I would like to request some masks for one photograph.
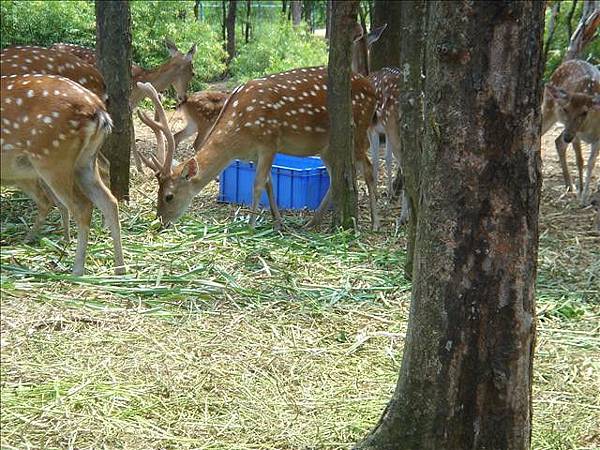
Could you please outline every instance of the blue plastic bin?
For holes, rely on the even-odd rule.
[[[272,180],[275,198],[280,209],[316,209],[329,188],[330,181],[328,173],[320,158],[316,157],[299,157],[281,154],[276,154],[272,168]],[[252,206],[253,187],[255,176],[255,163],[236,160],[223,171],[220,176],[219,201],[224,202],[242,204]],[[268,207],[268,198],[264,191],[259,202],[262,207]]]

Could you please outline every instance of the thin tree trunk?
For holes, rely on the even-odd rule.
[[[406,38],[401,35],[400,24],[401,10],[403,1],[385,0],[375,0],[373,11],[373,27],[376,28],[381,26],[387,24],[387,28],[382,34],[378,41],[373,45],[370,51],[370,66],[372,71],[377,71],[384,67],[399,67],[400,56],[398,43]]]
[[[96,41],[97,65],[104,78],[108,96],[108,111],[113,121],[113,131],[107,138],[101,150],[110,162],[110,178],[111,190],[118,200],[129,201],[129,180],[131,147],[134,143],[133,126],[129,101],[131,90],[131,19],[129,2],[125,0],[117,2],[96,1],[95,5],[96,15]]]
[[[548,29],[548,35],[546,41],[544,45],[544,61],[547,61],[547,56],[555,34],[556,23],[560,9],[561,1],[557,1],[552,5],[552,9],[550,18],[547,29]]]
[[[251,24],[251,0],[247,0],[246,5],[246,18],[245,39],[246,45],[249,41]]]
[[[397,388],[374,431],[358,447],[364,449],[408,450],[477,449],[526,450],[531,445],[531,394],[535,323],[535,284],[537,265],[539,200],[541,187],[540,120],[544,2],[451,2],[439,1],[428,4],[425,94],[425,126],[420,163],[421,186],[414,261],[412,301],[402,363]]]
[[[193,9],[195,20],[198,21],[199,19],[200,1],[201,0],[195,0]]]
[[[302,10],[302,2],[299,0],[292,0],[291,2],[291,6],[292,22],[293,26],[299,26],[301,22]]]
[[[286,10],[287,4],[287,0],[282,0],[282,12],[285,17],[286,12],[287,8]]]
[[[237,0],[229,0],[229,4],[226,24],[227,32],[227,52],[228,56],[227,60],[227,64],[229,64],[236,54],[235,30],[236,18]]]
[[[221,26],[222,36],[223,47],[226,51],[227,49],[227,33],[226,35],[227,27],[227,10],[226,6],[227,4],[226,0],[222,0],[221,4],[222,6],[222,28]]]
[[[579,0],[572,0],[571,7],[566,18],[567,32],[568,39],[570,39],[572,35],[573,31],[572,26],[573,26],[572,21],[576,8],[578,1]]]
[[[332,1],[334,0],[326,0],[326,25],[325,38],[328,39],[330,38],[331,30],[331,23],[332,5]]]
[[[351,59],[352,35],[356,22],[359,0],[350,1],[334,1],[332,7],[330,44],[329,51],[328,78],[328,93],[327,104],[331,123],[328,155],[331,162],[331,185],[334,208],[334,226],[340,226],[344,228],[351,228],[355,226],[358,211],[357,204],[357,193],[355,167],[353,118],[351,100]]]
[[[424,101],[424,83],[426,71],[425,58],[426,37],[425,32],[427,25],[427,0],[404,1],[397,13],[400,17],[397,31],[404,37],[398,43],[399,67],[403,67],[404,76],[400,78],[400,110],[403,114],[398,117],[402,158],[401,165],[403,172],[399,175],[402,179],[410,210],[410,216],[408,224],[407,255],[405,270],[407,277],[413,279],[413,264],[417,226],[420,210],[420,165],[425,125],[423,121]]]

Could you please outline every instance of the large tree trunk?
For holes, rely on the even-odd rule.
[[[375,0],[373,11],[373,29],[381,26],[387,23],[388,26],[379,39],[372,47],[370,51],[370,65],[371,71],[377,71],[384,67],[400,67],[400,55],[399,44],[407,38],[401,34],[401,27],[400,23],[403,1],[387,0]]]
[[[301,21],[302,13],[302,2],[299,0],[292,0],[291,3],[292,25],[296,26],[300,25]]]
[[[365,449],[449,449],[530,449],[531,432],[531,392],[535,323],[535,284],[537,264],[538,220],[541,181],[540,120],[544,2],[437,2],[428,4],[425,94],[425,132],[420,160],[421,193],[415,245],[412,301],[401,369],[396,390],[374,431],[358,447]]]
[[[355,28],[359,0],[350,1],[333,1],[332,8],[328,71],[328,96],[327,103],[331,125],[330,130],[329,153],[332,164],[332,174],[331,184],[334,207],[334,226],[340,226],[344,228],[350,228],[355,225],[357,216],[357,189],[356,185],[352,110],[351,99],[351,61],[353,32]]]
[[[118,200],[129,200],[129,192],[130,152],[134,141],[133,126],[129,101],[131,90],[131,19],[129,1],[115,2],[95,1],[96,15],[96,47],[98,67],[103,76],[107,88],[108,100],[108,111],[114,124],[112,133],[107,137],[101,151],[110,160],[110,176],[111,190]]]
[[[237,0],[229,0],[229,4],[228,9],[226,25],[227,37],[227,42],[226,47],[228,55],[227,60],[227,65],[234,58],[236,53],[235,30],[236,14],[237,4]]]

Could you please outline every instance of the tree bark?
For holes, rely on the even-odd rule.
[[[118,200],[129,200],[129,189],[130,155],[131,147],[134,143],[133,126],[129,101],[131,90],[131,19],[129,2],[125,0],[117,2],[96,1],[95,5],[96,13],[96,39],[97,65],[104,78],[108,96],[108,111],[113,121],[113,131],[106,139],[101,151],[108,159],[110,163],[110,174],[111,190]]]
[[[235,56],[236,52],[235,31],[237,0],[229,0],[229,4],[228,9],[226,25],[227,37],[227,41],[226,48],[228,56],[227,61],[228,65]]]
[[[370,51],[370,65],[371,71],[377,71],[384,67],[400,67],[400,58],[399,43],[403,41],[405,37],[401,35],[401,27],[400,20],[403,1],[385,0],[375,0],[373,11],[373,28],[376,28],[387,23],[388,26],[379,39],[372,47]]]
[[[351,228],[355,226],[358,212],[357,203],[357,189],[356,184],[352,109],[351,100],[351,67],[352,35],[356,22],[359,0],[350,1],[333,1],[332,8],[328,72],[328,95],[327,102],[331,125],[328,155],[331,162],[331,181],[332,197],[334,205],[334,226],[340,226],[344,228]]]
[[[572,25],[573,27],[572,21],[574,14],[578,1],[579,0],[572,0],[571,7],[566,18],[567,34],[568,38],[570,39],[572,35],[573,30],[572,29]]]
[[[535,283],[537,266],[538,220],[541,183],[540,120],[544,2],[436,2],[428,5],[426,37],[425,130],[420,161],[420,205],[416,234],[412,301],[403,358],[396,390],[374,431],[358,447],[362,449],[460,450],[465,449],[529,450],[531,435],[531,393],[535,324]]]
[[[291,2],[291,6],[292,22],[293,26],[299,26],[301,22],[302,10],[302,2],[299,0],[292,0]]]
[[[221,29],[222,33],[222,38],[223,46],[224,50],[227,50],[227,9],[226,4],[227,6],[227,2],[226,0],[222,0],[221,4],[222,8],[222,25]]]
[[[423,121],[424,103],[424,83],[426,71],[425,59],[427,16],[427,0],[415,0],[403,2],[399,10],[394,12],[401,18],[390,18],[398,24],[398,32],[404,37],[397,43],[399,59],[398,66],[403,68],[403,75],[400,79],[400,110],[403,114],[395,119],[399,120],[400,139],[402,154],[401,164],[403,172],[398,174],[402,179],[410,210],[410,216],[408,224],[406,274],[410,280],[413,276],[413,263],[417,225],[420,209],[420,164],[422,153],[423,137],[425,133],[425,125]]]

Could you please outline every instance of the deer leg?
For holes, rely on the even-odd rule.
[[[34,223],[25,237],[25,242],[31,242],[35,240],[40,232],[41,228],[45,222],[52,203],[40,185],[40,181],[36,179],[32,180],[21,180],[13,184],[24,192],[35,202],[37,209],[37,216]]]
[[[584,184],[583,189],[580,200],[582,206],[587,206],[589,202],[590,192],[590,187],[592,175],[600,149],[600,141],[597,141],[591,144],[591,148],[586,170],[586,175]]]
[[[254,184],[253,193],[253,199],[249,224],[253,227],[255,226],[258,214],[257,212],[260,199],[263,191],[266,187],[266,185],[270,177],[270,172],[275,154],[273,153],[261,153],[258,159]]]
[[[379,160],[379,156],[380,136],[378,131],[374,127],[370,127],[368,131],[368,138],[370,146],[370,152],[373,169],[372,170],[373,177],[377,182],[378,178]],[[387,140],[386,142],[386,149],[387,147]]]
[[[576,137],[572,142],[575,153],[577,167],[579,179],[578,192],[580,197],[581,197],[583,189],[584,180],[583,175],[583,169],[584,165],[582,152],[581,141]]]
[[[305,228],[313,228],[321,224],[325,213],[331,206],[331,185],[328,189],[319,206],[315,212],[312,218],[305,226]]]
[[[52,190],[43,184],[44,190],[47,195],[58,208],[60,212],[63,229],[63,237],[66,245],[71,241],[70,229],[70,217],[68,209],[64,206],[52,191]]]
[[[380,221],[378,213],[377,202],[376,198],[377,194],[376,185],[373,175],[371,164],[366,156],[366,152],[362,154],[363,157],[357,162],[361,166],[367,187],[369,198],[370,207],[372,223],[372,227],[373,231],[378,231],[380,227]]]
[[[556,138],[555,143],[563,175],[565,186],[568,190],[572,190],[573,187],[566,159],[566,151],[568,144],[564,140],[564,131]]]
[[[274,220],[274,227],[277,231],[282,229],[282,219],[274,196],[271,177],[269,173],[269,178],[267,179],[266,186],[265,185],[270,207]]]
[[[386,166],[387,188],[388,198],[394,198],[393,185],[393,178],[392,174],[393,170],[393,150],[391,147],[390,140],[386,138],[386,147],[385,162]]]
[[[77,246],[75,260],[72,273],[75,275],[84,275],[85,257],[89,233],[89,225],[91,220],[92,206],[91,202],[80,193],[74,186],[72,174],[69,167],[62,171],[55,171],[45,167],[41,164],[32,161],[36,170],[48,187],[58,199],[73,215],[78,227]]]
[[[125,268],[122,248],[120,222],[118,216],[118,205],[116,200],[109,190],[102,181],[99,173],[97,164],[94,153],[91,157],[86,157],[93,151],[94,141],[89,144],[89,148],[82,151],[82,157],[77,163],[76,171],[77,179],[77,185],[91,202],[100,209],[110,230],[114,248],[115,270],[115,274],[119,275],[125,273]]]

